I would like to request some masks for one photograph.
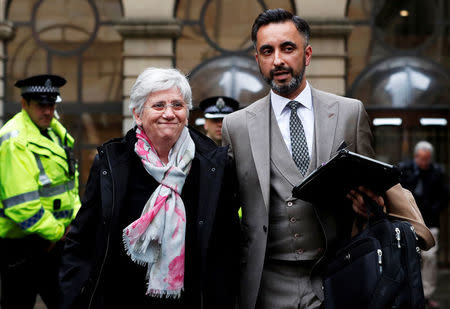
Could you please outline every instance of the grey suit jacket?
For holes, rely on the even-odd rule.
[[[270,183],[270,147],[269,143],[270,115],[270,94],[245,108],[229,115],[224,118],[222,129],[224,145],[230,145],[229,153],[235,160],[240,192],[240,201],[243,213],[242,224],[244,245],[242,255],[240,308],[253,309],[257,299],[263,267],[267,242]],[[346,141],[349,150],[368,156],[373,156],[373,150],[371,146],[372,137],[367,114],[361,102],[357,100],[342,97],[311,88],[314,112],[314,124],[317,159],[317,166],[328,160],[337,149],[342,141]]]

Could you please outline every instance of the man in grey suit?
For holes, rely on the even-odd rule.
[[[360,101],[342,97],[314,89],[306,80],[304,72],[311,60],[312,49],[308,42],[310,30],[306,21],[282,9],[264,11],[255,20],[252,30],[252,39],[256,52],[255,57],[262,75],[272,88],[269,94],[246,108],[226,116],[222,126],[223,144],[230,145],[229,153],[235,160],[240,190],[240,200],[243,213],[242,221],[243,239],[240,309],[319,308],[323,297],[319,274],[320,261],[339,235],[351,233],[354,214],[366,214],[361,194],[355,189],[348,194],[348,205],[334,205],[335,213],[292,197],[292,188],[300,183],[305,176],[331,157],[345,141],[349,150],[373,157],[372,138],[367,115]],[[385,201],[364,188],[360,188],[382,207]],[[409,211],[399,212],[422,224],[420,215],[413,216]],[[423,232],[427,237],[426,227],[422,227]]]

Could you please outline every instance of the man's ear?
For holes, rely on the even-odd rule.
[[[25,99],[22,97],[21,100],[21,104],[22,108],[24,108],[28,107],[30,103]]]
[[[311,45],[307,45],[304,52],[305,54],[305,66],[309,66],[311,60],[312,54],[312,49]]]

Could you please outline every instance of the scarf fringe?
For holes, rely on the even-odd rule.
[[[155,263],[157,261],[145,261],[137,257],[135,251],[134,253],[131,245],[130,245],[128,240],[125,234],[122,234],[122,239],[124,246],[125,251],[128,256],[130,256],[131,260],[135,263],[141,266],[145,266],[150,265]],[[155,248],[156,252],[155,256],[159,256],[161,248],[161,247],[158,246]],[[149,242],[155,241],[156,242],[160,243],[156,237]]]
[[[149,296],[157,298],[165,298],[163,297],[170,299],[179,299],[181,295],[181,292],[184,291],[184,287],[179,290],[170,291],[166,290],[150,289],[149,289],[146,294]]]

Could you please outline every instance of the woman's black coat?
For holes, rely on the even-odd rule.
[[[111,234],[118,225],[117,207],[122,207],[128,182],[130,156],[134,155],[127,147],[127,142],[136,132],[132,128],[124,138],[111,140],[98,148],[98,153],[91,169],[81,209],[72,225],[66,241],[60,273],[61,293],[60,309],[77,308],[88,308],[99,309],[103,308],[103,298],[108,296],[102,288],[102,278],[105,264],[108,258]],[[208,138],[190,128],[190,134],[195,144],[196,150],[195,157],[199,163],[199,188],[196,229],[198,250],[196,254],[200,259],[201,270],[196,279],[201,283],[202,308],[234,308],[236,294],[238,286],[239,254],[239,227],[237,195],[235,190],[237,181],[234,176],[231,160],[227,159],[227,148],[217,146]]]

